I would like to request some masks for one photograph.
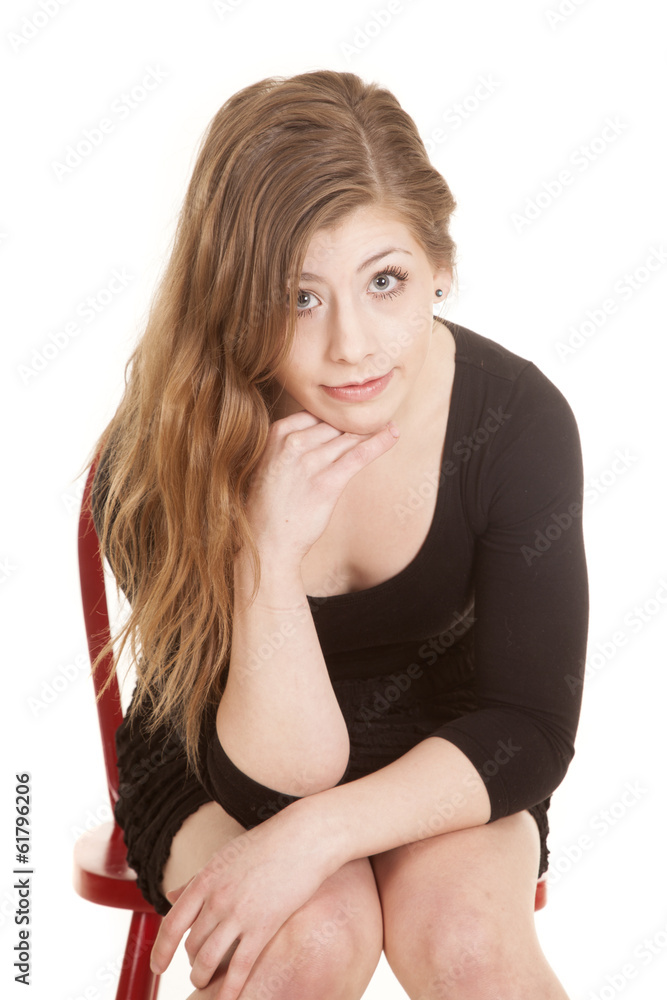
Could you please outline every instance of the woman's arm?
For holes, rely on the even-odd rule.
[[[255,600],[250,604],[252,577],[249,558],[242,549],[235,561],[233,635],[228,678],[217,714],[217,728],[224,751],[240,771],[261,783],[286,794],[305,796],[336,783],[347,768],[350,746],[346,724],[328,675],[297,560],[265,550],[261,554],[261,583]]]
[[[352,477],[397,442],[388,426],[372,434],[344,433],[304,409],[272,423],[262,458],[254,474],[246,510],[261,562],[260,588],[251,603],[252,581],[250,556],[242,547],[234,562],[234,612],[228,678],[217,712],[217,730],[221,747],[236,771],[268,789],[289,795],[308,795],[335,784],[343,776],[349,760],[350,743],[346,723],[333,690],[299,569],[303,558],[328,525],[337,500]]]
[[[284,811],[285,818],[290,815],[294,828],[315,829],[330,875],[350,860],[368,856],[439,834],[485,824],[489,820],[491,808],[485,782],[465,754],[454,745],[439,737],[428,737],[392,763],[359,779],[320,791],[289,805]]]

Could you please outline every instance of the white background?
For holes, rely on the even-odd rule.
[[[110,817],[90,678],[80,665],[86,649],[79,599],[75,538],[83,463],[120,399],[124,364],[140,331],[205,125],[229,95],[260,78],[322,68],[353,71],[390,88],[414,120],[459,203],[452,231],[459,247],[460,294],[441,313],[533,360],[567,397],[580,423],[588,491],[585,525],[591,592],[588,676],[575,759],[551,806],[551,883],[547,908],[535,915],[540,941],[571,998],[649,1000],[664,996],[667,982],[667,887],[663,862],[665,827],[664,655],[667,560],[665,541],[665,296],[667,225],[665,190],[665,54],[657,4],[646,0],[444,3],[440,0],[404,0],[380,29],[373,13],[389,9],[386,3],[237,0],[233,3],[71,0],[46,17],[37,1],[3,3],[0,24],[3,156],[0,256],[2,279],[3,520],[0,544],[5,680],[0,858],[0,976],[17,998],[106,1000],[113,998],[129,917],[80,900],[71,887],[71,852],[78,832]],[[33,776],[32,988],[30,992],[13,984],[13,774],[25,771]],[[115,124],[99,146],[59,180],[53,164],[106,116]],[[115,268],[132,278],[90,324],[76,314],[80,301],[105,289]],[[182,947],[159,988],[162,1000],[179,1000],[190,993],[187,958]],[[387,1000],[406,996],[383,957],[364,997]],[[153,68],[164,79],[124,118],[111,110]],[[78,319],[79,332],[38,370],[36,358],[66,324]],[[576,347],[566,355],[557,349],[588,321]],[[618,123],[613,140],[600,139],[608,119]],[[533,221],[516,224],[539,193]],[[573,181],[559,192],[554,181],[565,168]],[[622,801],[627,782],[637,790]]]

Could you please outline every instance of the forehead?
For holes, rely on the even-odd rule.
[[[396,215],[386,210],[365,207],[356,210],[334,226],[318,230],[310,241],[304,260],[302,278],[309,279],[322,275],[327,268],[344,266],[348,269],[360,270],[392,252],[415,255],[418,248],[407,227]]]

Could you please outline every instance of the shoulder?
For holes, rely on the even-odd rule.
[[[561,391],[541,370],[534,362],[517,354],[498,342],[452,321],[447,321],[446,325],[452,333],[456,344],[456,364],[465,368],[467,380],[466,404],[471,410],[496,405],[512,406],[526,418],[537,417],[543,422],[550,413],[558,419],[572,424],[574,418],[570,405]]]
[[[450,329],[456,344],[456,362],[466,365],[490,377],[512,382],[533,362],[516,354],[501,344],[466,327],[448,320],[445,325]]]

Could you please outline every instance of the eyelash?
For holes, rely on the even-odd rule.
[[[392,265],[378,272],[371,278],[371,282],[381,276],[390,275],[394,277],[401,283],[405,282],[408,278],[408,273],[404,271],[397,265]],[[388,291],[382,292],[373,297],[384,299],[392,297],[399,294],[404,290],[400,285]],[[301,310],[297,310],[297,318],[311,315],[313,311],[313,306],[307,309]],[[297,295],[301,294],[302,290],[300,288]]]

